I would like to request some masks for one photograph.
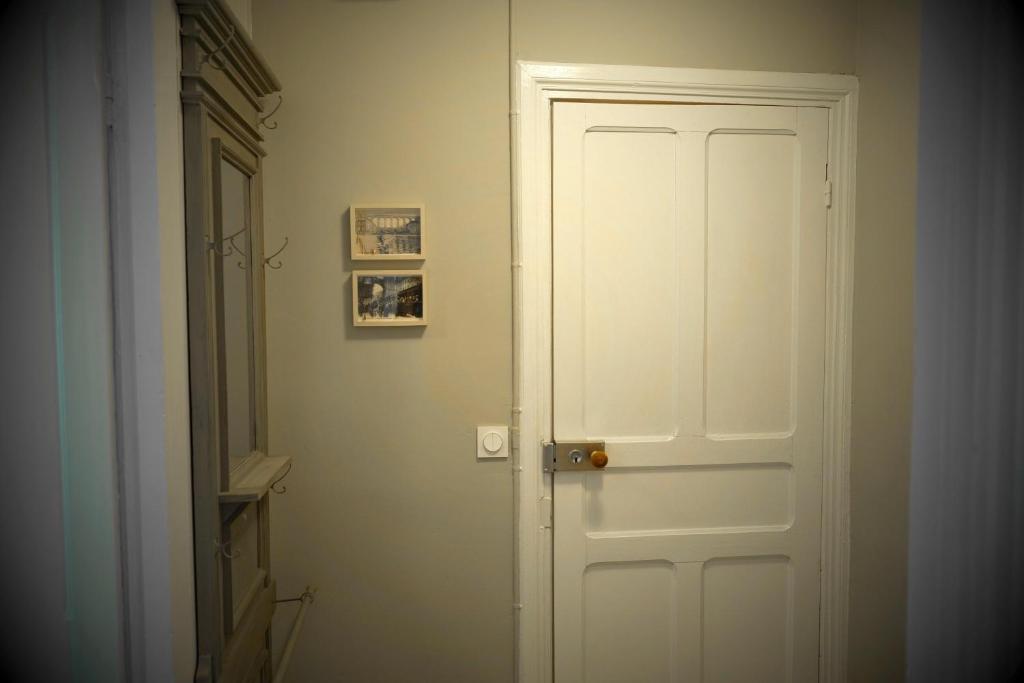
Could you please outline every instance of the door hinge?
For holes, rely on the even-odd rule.
[[[828,179],[825,181],[824,194],[824,202],[826,208],[831,208],[832,204],[833,190],[832,181]]]

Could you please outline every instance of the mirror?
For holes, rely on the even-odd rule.
[[[240,466],[255,448],[255,432],[253,398],[253,346],[251,310],[251,263],[249,257],[251,253],[250,177],[226,159],[220,158],[221,199],[222,281],[220,296],[222,333],[220,337],[223,343],[224,415],[226,419],[227,453],[231,472]]]

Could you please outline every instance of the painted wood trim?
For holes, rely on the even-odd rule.
[[[205,189],[211,181],[208,176],[210,144],[206,134],[206,120],[201,107],[183,106],[184,177],[185,193],[187,314],[188,320],[190,417],[191,432],[193,529],[195,576],[197,656],[209,658],[211,669],[220,662],[221,648],[219,635],[222,631],[217,560],[214,552],[219,541],[219,513],[216,501],[220,486],[218,460],[213,456],[218,453],[216,416],[218,412],[214,364],[208,341],[215,326],[210,314],[210,294],[206,265],[207,256],[206,223],[210,200]],[[204,667],[200,666],[195,680],[202,681]]]
[[[822,511],[822,564],[819,680],[826,683],[844,683],[847,679],[850,533],[850,470],[852,387],[852,336],[853,318],[857,104],[858,92],[855,86],[832,109],[830,119],[829,180],[833,182],[832,208],[829,212],[829,232],[827,246],[826,327],[826,347]]]
[[[224,0],[177,0],[178,10],[182,19],[188,18],[193,25],[201,31],[193,36],[203,40],[205,46],[212,50],[226,43],[226,47],[221,51],[229,61],[239,80],[244,80],[254,92],[259,93],[263,96],[281,89],[281,84],[253,43],[250,36]],[[231,41],[226,41],[229,35],[233,37]]]
[[[245,674],[254,666],[262,651],[266,649],[263,634],[275,611],[276,589],[276,582],[271,580],[250,604],[225,648],[223,669],[217,680],[226,683],[243,683]]]
[[[551,277],[550,172],[552,101],[594,99],[663,102],[708,102],[826,107],[830,110],[829,179],[833,181],[833,204],[828,214],[825,390],[819,677],[825,683],[842,683],[846,681],[849,565],[849,505],[852,307],[857,80],[854,76],[622,66],[519,62],[513,91],[512,138],[514,400],[512,415],[512,458],[515,498],[515,542],[516,680],[525,683],[543,683],[552,681],[551,584],[551,528],[546,514],[551,500],[551,477],[542,473],[540,444],[551,435],[550,336]]]
[[[255,156],[255,172],[250,181],[250,258],[249,267],[252,277],[250,281],[252,346],[253,398],[252,413],[256,427],[254,438],[255,449],[265,455],[269,453],[269,425],[267,368],[266,303],[266,274],[263,208],[263,193],[262,154]]]
[[[282,89],[279,82],[251,42],[246,32],[222,0],[177,0],[180,18],[182,98],[184,104],[203,104],[220,124],[232,131],[237,138],[253,148],[261,157],[259,123],[265,97]]]
[[[210,234],[215,242],[220,243],[225,237],[221,214],[221,193],[220,164],[223,159],[233,165],[246,177],[248,185],[248,240],[246,271],[249,275],[246,290],[248,313],[248,326],[250,406],[250,415],[255,425],[253,451],[241,467],[251,467],[266,455],[268,446],[266,367],[265,294],[265,273],[263,257],[262,191],[261,156],[254,153],[240,140],[223,131],[211,138],[212,151],[211,164],[213,212],[210,217],[213,228]],[[226,351],[224,344],[223,301],[214,295],[212,303],[216,311],[216,342],[219,400],[223,405],[227,400],[225,371]],[[229,462],[221,461],[221,494],[230,490],[233,476]],[[218,417],[221,451],[227,451],[227,433],[226,416],[222,410]],[[215,293],[222,290],[224,259],[214,259]]]

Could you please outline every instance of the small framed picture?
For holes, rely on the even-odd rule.
[[[352,260],[421,260],[425,258],[424,244],[423,207],[419,205],[352,205],[349,214]]]
[[[405,326],[426,325],[425,288],[426,274],[420,271],[384,270],[386,271],[354,271],[352,276],[353,322],[355,326]]]

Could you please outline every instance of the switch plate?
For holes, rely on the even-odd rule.
[[[477,459],[504,459],[508,457],[509,451],[508,425],[498,426],[477,426]]]

